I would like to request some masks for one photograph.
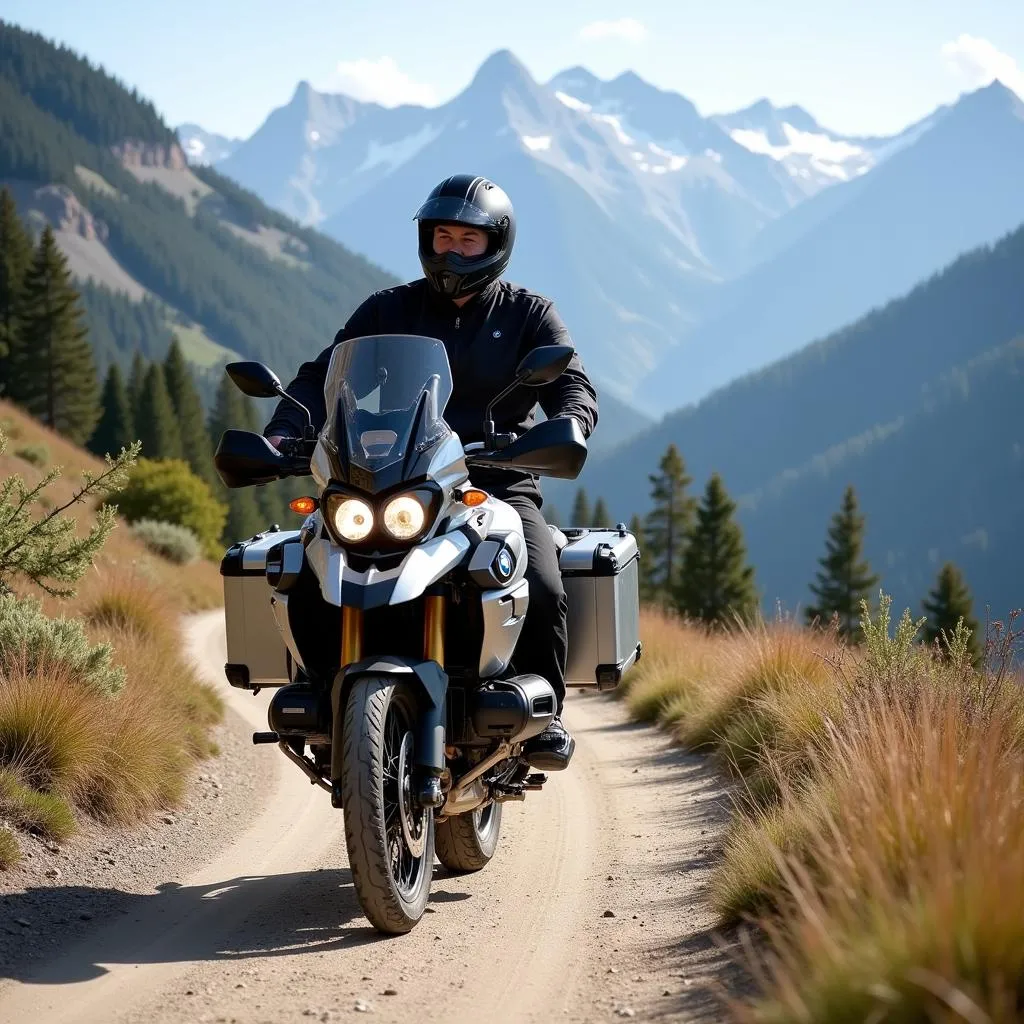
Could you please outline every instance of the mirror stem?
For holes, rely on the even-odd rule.
[[[275,389],[280,398],[290,403],[298,408],[305,414],[307,422],[307,428],[312,428],[312,417],[310,411],[305,406],[292,396],[285,391],[283,387],[279,386]]]
[[[486,408],[484,428],[485,440],[485,444],[488,450],[493,449],[496,435],[493,417],[493,411],[497,404],[521,385],[522,377],[520,376],[493,399]]]

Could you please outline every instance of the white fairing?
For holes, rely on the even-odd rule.
[[[481,678],[491,678],[499,675],[507,669],[522,629],[529,600],[529,584],[524,578],[507,588],[482,592],[481,603],[483,614],[483,634],[478,672]]]
[[[273,593],[270,600],[274,617],[283,640],[292,657],[295,664],[305,671],[305,667],[291,628],[288,612],[288,594]]]
[[[462,531],[442,535],[411,549],[398,566],[382,572],[372,565],[364,572],[355,571],[347,562],[345,550],[326,537],[318,537],[310,541],[306,549],[306,556],[320,584],[321,593],[326,603],[341,607],[343,584],[365,587],[380,583],[394,582],[394,588],[387,603],[393,605],[413,600],[421,595],[424,590],[459,563],[470,546],[470,539]]]

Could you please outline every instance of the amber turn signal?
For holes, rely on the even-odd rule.
[[[459,495],[459,500],[464,504],[470,507],[475,507],[480,505],[486,501],[488,497],[488,493],[478,489],[471,488],[461,491]]]
[[[318,507],[318,502],[316,498],[305,496],[293,499],[289,503],[289,508],[293,511],[300,514],[307,515],[315,511]]]

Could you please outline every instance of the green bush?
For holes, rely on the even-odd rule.
[[[175,524],[192,530],[208,557],[220,557],[223,549],[220,539],[227,516],[227,508],[213,496],[208,484],[195,475],[183,459],[151,460],[142,458],[131,472],[128,483],[115,497],[120,515],[132,523],[146,519]]]
[[[15,440],[21,438],[22,434],[21,427],[13,420],[6,417],[0,420],[0,432],[7,438]]]
[[[111,663],[113,649],[107,642],[92,646],[80,621],[75,619],[50,619],[42,613],[40,603],[34,598],[19,598],[12,594],[0,594],[0,674],[7,675],[22,669],[31,674],[48,667],[64,668],[87,685],[105,694],[116,694],[124,685],[124,670]]]
[[[146,545],[150,550],[178,565],[186,565],[200,556],[201,550],[200,540],[190,528],[173,523],[150,519],[141,519],[134,524],[133,531]]]
[[[42,467],[48,464],[50,460],[50,453],[48,447],[43,443],[36,443],[22,446],[14,450],[14,455],[19,458],[37,467]]]

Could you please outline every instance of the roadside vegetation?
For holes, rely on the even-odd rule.
[[[747,963],[760,983],[757,998],[730,1006],[735,1020],[747,1023],[964,1021],[1006,1024],[1024,1018],[1024,689],[1015,665],[1022,632],[1016,615],[989,625],[982,657],[963,622],[934,636],[925,619],[892,621],[890,599],[881,591],[873,609],[863,602],[859,629],[808,627],[784,619],[710,626],[648,607],[644,612],[645,656],[625,681],[623,697],[635,717],[663,725],[688,749],[708,752],[733,782],[735,812],[709,892],[723,925],[754,922],[758,936]]]
[[[0,868],[19,860],[19,835],[28,831],[58,842],[68,839],[85,819],[127,827],[156,810],[179,804],[195,763],[215,753],[210,730],[223,716],[217,693],[200,681],[181,649],[180,618],[183,612],[215,607],[221,602],[221,583],[216,563],[199,557],[198,543],[177,529],[151,525],[136,530],[117,519],[115,504],[137,460],[137,445],[108,462],[94,458],[8,404],[0,403],[0,754]]]

